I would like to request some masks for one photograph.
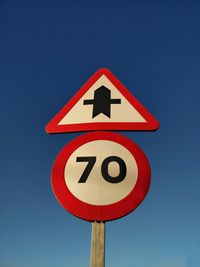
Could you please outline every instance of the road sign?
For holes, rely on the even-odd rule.
[[[68,143],[61,151],[58,155],[54,163],[52,171],[52,187],[57,199],[65,209],[74,215],[88,221],[106,221],[116,219],[126,215],[135,209],[143,200],[147,194],[150,183],[150,167],[147,159],[144,153],[139,146],[126,137],[113,132],[95,132],[82,135]]]
[[[63,108],[59,111],[55,117],[46,125],[46,133],[55,133],[76,132],[83,131],[106,130],[142,130],[151,131],[159,128],[159,123],[149,112],[108,69],[102,68],[97,71]]]

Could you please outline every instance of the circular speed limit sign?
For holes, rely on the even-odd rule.
[[[149,189],[151,172],[148,161],[143,151],[131,140],[121,135],[110,132],[95,132],[82,135],[70,142],[61,150],[54,163],[52,171],[52,187],[57,199],[65,209],[74,215],[88,221],[106,221],[116,219],[126,215],[135,209],[144,199]]]

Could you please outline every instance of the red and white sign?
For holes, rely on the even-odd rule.
[[[143,151],[136,144],[126,137],[113,132],[96,132],[84,134],[73,140],[64,147],[58,155],[54,163],[52,171],[52,186],[54,194],[62,206],[69,212],[78,217],[88,221],[106,221],[116,219],[126,215],[134,210],[144,199],[149,189],[151,172],[148,161]]]
[[[106,130],[141,130],[152,131],[159,128],[159,123],[149,112],[108,69],[104,68],[98,70],[74,96],[58,113],[46,126],[46,133],[55,133],[76,132],[83,131]]]

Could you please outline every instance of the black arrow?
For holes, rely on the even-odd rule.
[[[111,104],[121,104],[121,99],[111,99],[111,90],[110,90],[104,86],[102,86],[95,90],[94,95],[94,99],[92,99],[84,100],[83,104],[86,105],[93,105],[93,110],[92,119],[101,113],[105,115],[110,118]]]

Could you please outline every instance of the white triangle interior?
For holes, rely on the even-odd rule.
[[[137,122],[141,123],[146,121],[141,115],[129,102],[118,90],[105,75],[102,75],[91,87],[79,100],[72,108],[62,119],[57,125],[65,125],[81,123],[104,122]],[[104,86],[111,90],[111,99],[121,99],[121,104],[111,104],[111,114],[110,118],[105,115],[101,113],[92,119],[93,105],[83,105],[84,100],[94,99],[94,91],[101,86]]]

